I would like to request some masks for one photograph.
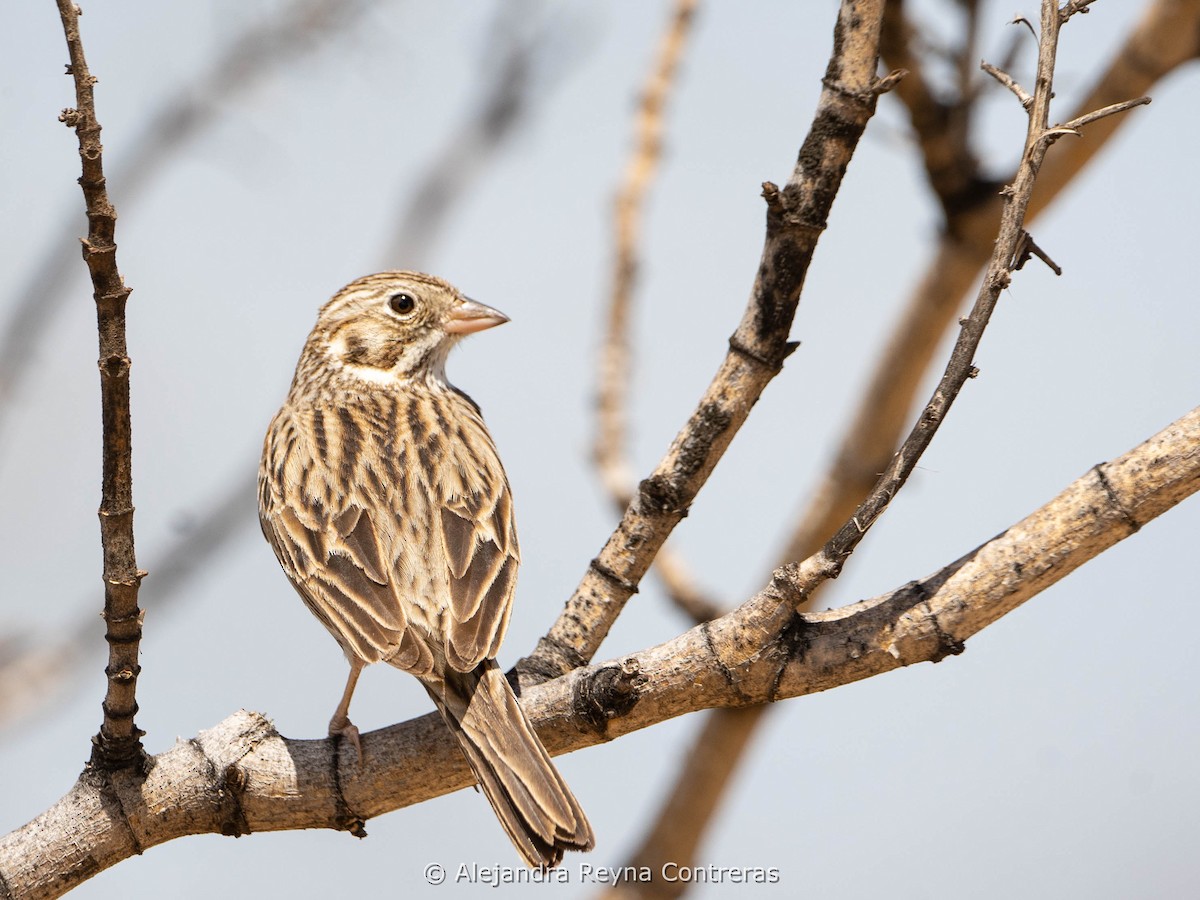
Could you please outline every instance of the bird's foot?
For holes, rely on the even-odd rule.
[[[329,737],[340,738],[349,742],[352,746],[356,754],[356,766],[362,766],[363,758],[359,729],[345,716],[336,716],[329,723]]]

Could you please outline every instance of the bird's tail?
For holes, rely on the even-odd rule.
[[[484,794],[525,862],[534,868],[559,864],[565,850],[590,850],[594,844],[593,832],[580,806],[554,765],[521,709],[510,686],[494,660],[485,660],[471,672],[448,671],[443,679],[423,679],[426,688],[455,736]]]

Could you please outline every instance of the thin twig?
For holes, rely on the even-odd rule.
[[[445,218],[470,191],[473,182],[464,172],[478,178],[497,157],[495,151],[519,124],[525,122],[538,95],[530,75],[536,54],[545,47],[546,31],[519,41],[512,11],[506,6],[489,37],[489,46],[500,47],[500,82],[481,70],[469,120],[474,137],[468,141],[460,131],[446,146],[454,148],[453,167],[445,156],[420,179],[393,242],[405,260],[431,253],[444,231]],[[183,106],[177,127],[168,127],[154,116],[150,130],[161,124],[172,137],[171,142],[143,141],[135,155],[141,168],[127,176],[109,179],[129,187],[124,196],[146,183],[145,172],[160,165],[167,153],[210,121],[219,105],[213,98],[228,95],[265,71],[267,63],[290,59],[319,38],[325,40],[374,4],[365,0],[297,0],[288,10],[252,27],[221,55],[193,99],[175,98]],[[149,547],[153,578],[148,582],[156,612],[162,612],[209,562],[258,522],[253,510],[254,476],[252,471],[246,477],[231,477],[211,503],[195,511],[195,524],[180,533],[162,536],[166,546],[158,552]],[[28,640],[14,641],[8,653],[0,654],[0,725],[7,725],[71,681],[80,666],[88,663],[95,629],[91,613],[72,626],[56,629],[54,634],[31,634]],[[0,347],[17,340],[31,343],[48,320],[41,310],[37,322],[6,334]],[[679,598],[703,610],[706,598],[694,587]],[[53,306],[59,287],[35,296]],[[437,197],[437,215],[425,216],[428,201]],[[0,395],[5,377],[4,360],[0,357]],[[689,588],[679,575],[676,589],[685,593]],[[51,657],[57,662],[52,668],[44,663]],[[554,81],[544,76],[536,84]]]
[[[1077,14],[1085,14],[1091,11],[1087,8],[1097,0],[1068,0],[1060,10],[1060,22],[1064,23]]]
[[[91,276],[98,317],[103,449],[102,496],[99,512],[103,553],[104,609],[109,656],[102,726],[93,742],[92,765],[107,771],[137,767],[146,760],[134,717],[137,710],[136,685],[139,672],[138,651],[142,633],[142,612],[138,607],[138,589],[144,573],[137,569],[134,550],[129,379],[130,364],[125,335],[125,308],[129,292],[117,268],[115,236],[116,212],[107,195],[102,161],[101,128],[95,113],[93,86],[96,80],[88,70],[78,26],[79,10],[71,0],[57,0],[71,61],[68,70],[75,82],[76,108],[64,110],[60,120],[76,129],[83,171],[79,182],[83,191],[89,225],[88,236],[82,241],[84,258]]]
[[[1060,127],[1069,131],[1077,131],[1084,126],[1135,107],[1151,103],[1151,97],[1145,96],[1138,98],[1116,103],[1080,116],[1071,120]]]
[[[532,655],[519,661],[517,671],[528,681],[541,681],[569,671],[591,659],[674,527],[678,524],[763,391],[795,347],[788,339],[805,274],[851,156],[875,108],[878,83],[875,75],[882,0],[844,0],[839,14],[834,53],[826,74],[818,111],[791,178],[782,190],[768,182],[762,191],[767,202],[767,232],[757,277],[742,321],[730,340],[730,349],[700,402],[651,476],[639,484],[638,493],[557,620]]]
[[[826,562],[830,577],[835,577],[864,536],[906,482],[963,387],[974,371],[974,355],[1002,291],[1008,286],[1016,249],[1023,235],[1025,213],[1045,154],[1054,140],[1048,123],[1060,23],[1056,0],[1043,0],[1036,86],[1028,113],[1029,119],[1023,156],[1013,183],[1004,191],[1005,205],[994,250],[973,308],[964,322],[945,371],[920,417],[867,498],[826,544],[820,554]],[[797,580],[798,567],[784,567],[777,570],[776,583],[794,605],[805,601],[811,588]]]

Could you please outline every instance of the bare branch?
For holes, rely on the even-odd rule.
[[[941,329],[931,323],[918,329],[922,340],[911,341],[912,329],[905,329],[895,338],[853,428],[847,436],[830,472],[785,548],[783,561],[808,558],[842,522],[851,523],[861,533],[861,523],[855,519],[854,505],[868,492],[887,464],[910,399]],[[930,127],[929,106],[933,99],[914,92],[914,79],[907,77],[898,90],[911,109],[934,190],[940,193],[945,183],[934,177],[934,171],[953,169],[945,160],[930,154],[945,152],[953,143],[953,133]],[[688,752],[726,779],[735,769],[733,759],[704,763],[721,743],[709,733],[726,727],[740,734],[752,730],[767,710],[761,706],[735,722],[713,719],[707,723],[701,740],[694,743]],[[669,841],[681,858],[691,858],[708,822],[693,816],[675,819],[671,836],[660,834],[661,828],[651,828],[639,856]],[[966,284],[974,275],[974,267],[963,256],[954,241],[946,239],[926,281]],[[885,15],[884,46],[888,47],[889,19],[892,28],[889,64],[920,65],[910,56],[904,55],[896,43],[902,4],[889,4]],[[919,302],[925,298],[924,284],[915,296],[909,324],[924,322],[937,315],[937,306]],[[679,782],[674,787],[677,794],[719,795],[724,783]],[[976,170],[964,137],[958,151],[963,154],[965,170]],[[1025,249],[1035,252],[1057,272],[1061,271],[1031,239]],[[672,793],[670,805],[688,801]],[[654,884],[653,892],[669,889],[667,885]],[[628,885],[626,891],[637,891],[637,885]],[[986,238],[989,250],[994,233]],[[969,378],[974,368],[967,366],[966,373]],[[816,592],[806,595],[810,603]]]
[[[770,183],[763,187],[768,206],[767,233],[757,279],[741,323],[731,339],[729,352],[696,409],[650,477],[643,481],[618,527],[587,571],[561,616],[532,655],[518,663],[518,670],[527,680],[543,680],[574,669],[592,657],[670,533],[683,516],[767,384],[776,375],[794,346],[787,340],[808,265],[855,146],[875,108],[878,37],[882,0],[844,0],[835,33],[835,52],[828,69],[814,125],[801,150],[793,175],[782,191]]]
[[[75,84],[76,108],[65,110],[60,118],[78,135],[83,174],[79,181],[83,191],[89,225],[88,237],[82,241],[84,258],[92,280],[98,319],[103,447],[102,498],[99,511],[103,551],[104,609],[109,655],[103,724],[93,743],[92,764],[102,770],[116,770],[140,766],[146,757],[139,738],[144,733],[133,723],[137,708],[135,699],[143,613],[137,606],[139,584],[145,573],[138,570],[134,552],[129,381],[130,360],[126,351],[125,308],[129,292],[117,268],[115,236],[116,212],[107,195],[93,91],[95,79],[88,70],[78,26],[79,10],[71,0],[57,0],[71,61],[68,70]]]
[[[876,480],[894,452],[921,379],[947,328],[957,319],[959,303],[991,253],[1002,202],[994,190],[948,215],[945,233],[876,364],[868,386],[832,461],[782,553],[786,559],[804,559],[845,520]],[[1155,82],[1200,53],[1200,0],[1155,0],[1077,109],[1076,116],[1147,91]],[[1030,223],[1065,189],[1126,119],[1111,118],[1095,123],[1083,141],[1067,143],[1047,159],[1039,175],[1038,190],[1028,206],[1026,221]]]
[[[796,615],[768,586],[730,614],[618,661],[595,665],[523,691],[522,704],[552,756],[598,744],[702,708],[745,706],[818,692],[923,661],[938,661],[962,650],[967,639],[1200,489],[1200,409],[1195,409],[1122,457],[1093,468],[1032,515],[929,577],[840,610]],[[435,713],[362,736],[363,763],[337,756],[337,741],[284,739],[263,716],[244,711],[155,757],[151,767],[100,778],[86,771],[65,798],[25,826],[0,839],[0,879],[15,897],[57,898],[96,873],[156,845],[192,833],[238,834],[313,827],[345,829],[349,818],[363,820],[470,785],[473,778],[452,737]]]
[[[937,431],[965,382],[975,373],[973,357],[1001,293],[1010,283],[1011,264],[1023,235],[1024,217],[1039,169],[1049,147],[1048,120],[1059,26],[1055,0],[1043,0],[1037,79],[1022,160],[1013,183],[1004,191],[1005,206],[992,256],[972,312],[965,320],[945,371],[920,417],[872,490],[818,554],[799,567],[780,567],[772,581],[781,596],[797,606],[807,602],[812,589],[826,577],[836,577],[847,559],[905,483]],[[821,577],[816,580],[804,577],[814,561]]]
[[[681,896],[693,885],[682,879],[667,880],[663,876],[664,864],[671,863],[683,870],[696,863],[698,848],[709,826],[714,820],[729,783],[763,716],[770,707],[758,705],[736,708],[716,708],[705,713],[705,721],[683,756],[683,761],[660,810],[639,842],[637,849],[622,865],[649,870],[651,880],[621,882],[599,895],[614,898],[654,898],[658,900]]]

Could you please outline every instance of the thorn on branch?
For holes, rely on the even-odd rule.
[[[770,181],[766,181],[762,183],[762,190],[761,195],[767,203],[768,209],[771,213],[778,215],[782,215],[783,211],[783,206],[780,196],[780,190],[776,184]]]
[[[909,74],[908,70],[901,68],[892,71],[884,77],[875,79],[871,88],[872,93],[878,96],[891,91],[900,81]]]
[[[1086,14],[1090,12],[1089,6],[1096,0],[1069,0],[1059,11],[1060,22],[1065,24],[1070,18],[1076,14]]]
[[[1043,143],[1049,146],[1065,135],[1081,136],[1078,131],[1072,128],[1061,126],[1058,126],[1045,130],[1038,138],[1038,143]]]
[[[1017,16],[1007,24],[1013,25],[1024,24],[1029,30],[1035,41],[1038,41],[1038,36],[1036,31],[1031,22],[1026,18],[1022,16]]]
[[[1022,230],[1012,257],[1009,262],[1008,267],[1010,271],[1022,269],[1024,265],[1032,256],[1036,256],[1040,259],[1058,276],[1062,275],[1062,270],[1046,253],[1043,249],[1038,246],[1027,231]]]

